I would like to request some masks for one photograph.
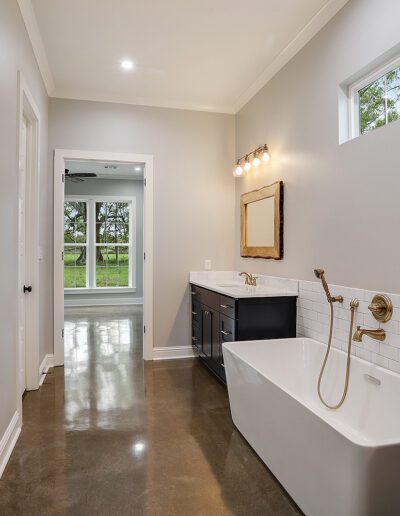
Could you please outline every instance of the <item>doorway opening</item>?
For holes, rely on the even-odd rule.
[[[19,73],[19,83],[18,156],[19,160],[18,169],[18,286],[17,349],[17,403],[20,421],[22,417],[22,396],[25,391],[38,389],[40,381],[39,350],[39,234],[38,225],[39,213],[39,192],[40,120],[39,111],[21,73]]]
[[[104,322],[107,313],[112,315],[111,320],[120,314],[135,314],[136,324],[140,324],[142,348],[139,355],[146,359],[152,359],[152,280],[152,156],[139,155],[56,150],[54,166],[54,319],[55,365],[64,365],[64,338],[70,330],[76,335],[79,320],[83,325],[82,315],[86,314],[92,319],[97,316]]]

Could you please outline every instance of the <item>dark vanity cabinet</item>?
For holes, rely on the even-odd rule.
[[[201,361],[224,383],[226,382],[222,351],[222,342],[282,338],[296,337],[296,296],[234,298],[225,296],[214,291],[191,284],[192,336],[192,344],[198,352]]]

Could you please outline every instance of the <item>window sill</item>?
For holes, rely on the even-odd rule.
[[[126,293],[135,293],[137,288],[131,287],[100,287],[96,288],[64,288],[64,294],[72,295],[91,294],[103,294]]]

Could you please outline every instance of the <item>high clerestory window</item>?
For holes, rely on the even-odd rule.
[[[126,289],[135,287],[134,239],[135,199],[101,197],[81,198],[67,197],[64,206],[64,288],[69,289]]]
[[[366,133],[399,119],[400,117],[400,58],[382,67],[350,86],[350,121],[351,137],[355,137]]]

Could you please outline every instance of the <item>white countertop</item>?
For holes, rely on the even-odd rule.
[[[256,287],[245,285],[243,277],[240,277],[238,272],[234,271],[201,271],[190,273],[190,283],[236,299],[242,298],[265,297],[298,296],[298,281],[284,278],[278,278],[255,274],[258,278]]]

